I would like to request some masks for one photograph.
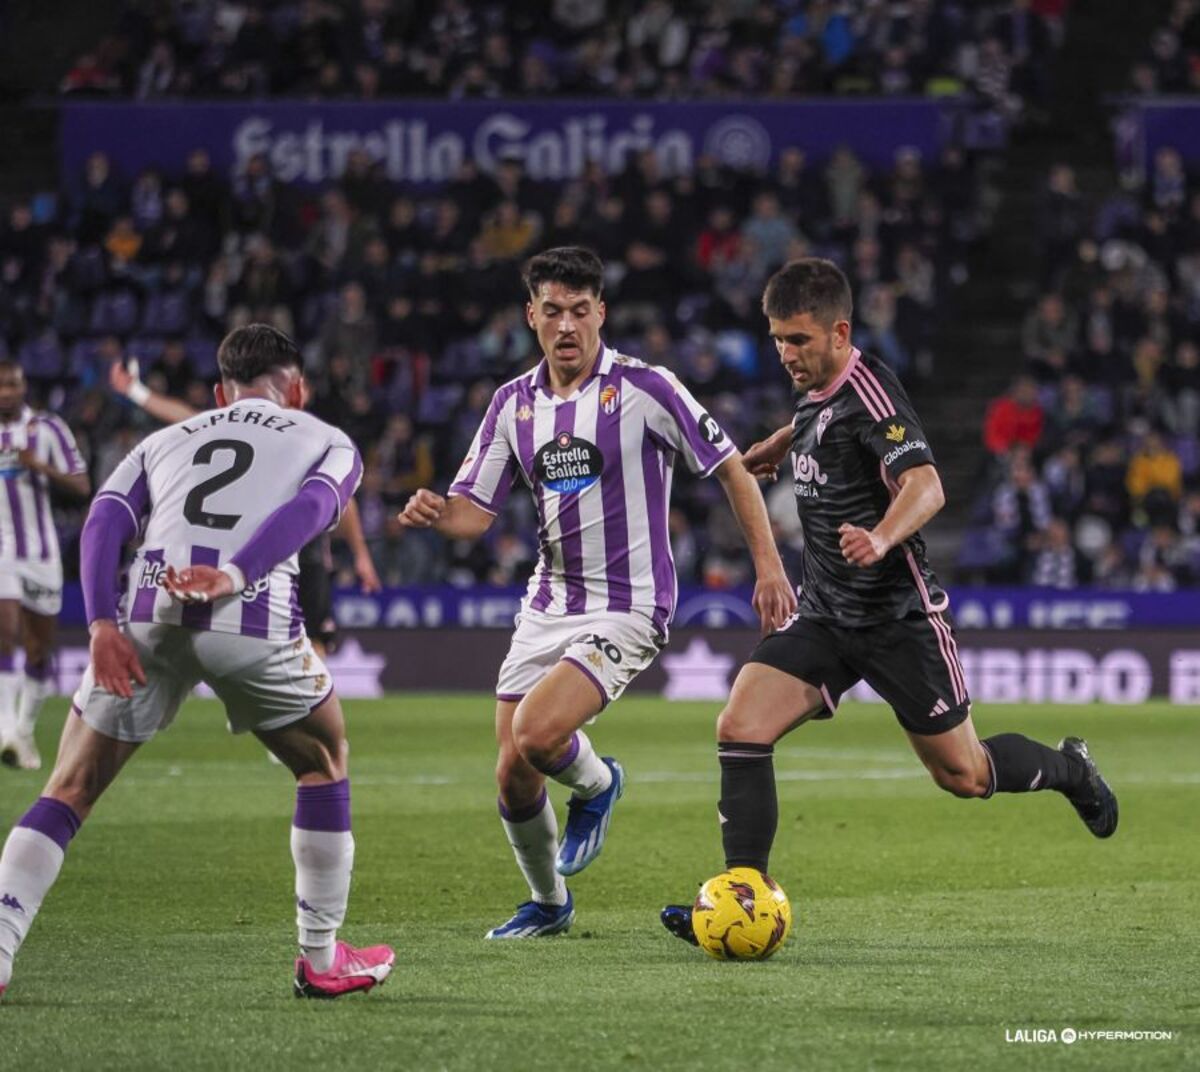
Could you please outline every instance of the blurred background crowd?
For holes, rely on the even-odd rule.
[[[351,152],[341,178],[316,191],[279,182],[264,155],[225,175],[197,147],[181,171],[122,175],[102,152],[52,188],[10,202],[0,223],[0,351],[21,361],[39,399],[67,415],[99,482],[154,421],[109,389],[109,366],[136,360],[150,388],[208,406],[218,339],[232,326],[263,319],[295,335],[304,347],[317,413],[351,432],[368,462],[359,499],[367,536],[385,582],[509,583],[525,575],[535,552],[531,505],[517,495],[481,547],[399,536],[393,514],[416,487],[443,484],[462,458],[495,388],[537,360],[518,275],[522,260],[542,247],[583,243],[607,263],[608,344],[676,371],[742,447],[788,420],[791,401],[757,307],[764,279],[785,260],[810,253],[835,258],[849,273],[856,298],[855,342],[885,359],[921,398],[941,382],[937,334],[972,275],[985,271],[997,200],[997,157],[952,140],[936,159],[902,149],[888,166],[871,168],[846,147],[821,160],[789,147],[765,174],[701,158],[688,174],[663,175],[653,151],[633,156],[623,174],[607,175],[597,164],[570,182],[537,182],[514,156],[487,174],[469,161],[438,190],[393,182],[364,151]],[[602,97],[670,100],[834,94],[961,95],[1017,133],[1043,122],[1069,6],[1065,0],[964,3],[912,0],[678,3],[667,0],[548,0],[518,6],[447,0],[432,12],[409,0],[230,2],[219,0],[129,0],[114,28],[69,66],[60,92],[126,98],[291,96],[300,99]],[[1082,186],[1072,165],[1039,157],[1027,274],[1006,366],[992,370],[1011,383],[988,407],[976,440],[956,567],[958,581],[1171,590],[1200,572],[1200,192],[1177,151],[1161,148],[1144,175]],[[722,586],[748,579],[735,525],[711,487],[682,478],[671,523],[681,579]],[[1200,82],[1200,2],[1176,0],[1119,76],[1136,95],[1189,91]],[[801,547],[787,480],[768,490],[768,504],[789,557]]]
[[[869,0],[851,3],[832,0],[539,0],[518,4],[442,0],[433,12],[416,0],[368,0],[347,4],[324,0],[275,0],[261,4],[228,0],[129,0],[114,31],[77,59],[60,84],[63,92],[158,98],[168,96],[238,97],[273,96],[368,99],[408,96],[460,99],[531,96],[707,98],[735,95],[790,97],[801,94],[950,94],[970,89],[1015,111],[1026,101],[1042,103],[1047,91],[1045,59],[1060,37],[1068,0],[1023,0],[1019,3]]]

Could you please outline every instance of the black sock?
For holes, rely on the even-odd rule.
[[[727,868],[745,866],[766,872],[778,821],[778,807],[773,767],[773,746],[753,743],[719,742],[718,754],[721,770],[721,795],[719,810],[722,821],[722,836]]]
[[[1020,793],[1040,790],[1053,789],[1069,793],[1083,786],[1087,769],[1080,763],[1058,751],[1020,734],[1008,733],[991,737],[981,742],[991,757],[994,775],[992,792]]]

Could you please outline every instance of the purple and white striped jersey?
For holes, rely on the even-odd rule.
[[[519,474],[531,490],[538,511],[540,555],[523,606],[557,617],[603,611],[644,613],[664,635],[675,610],[677,584],[668,531],[668,509],[674,461],[680,455],[692,471],[707,476],[736,450],[732,442],[672,373],[604,348],[590,377],[567,399],[558,397],[549,389],[546,361],[498,389],[449,494],[466,496],[486,511],[497,514]]]
[[[143,537],[130,568],[122,618],[131,622],[156,622],[271,639],[298,638],[303,625],[296,594],[297,558],[293,555],[256,583],[247,586],[238,599],[185,606],[171,600],[158,583],[167,564],[179,569],[190,564],[219,565],[228,562],[275,510],[293,500],[305,484],[321,480],[337,493],[340,513],[358,486],[363,466],[358,451],[346,434],[306,412],[283,408],[266,399],[252,398],[201,414],[147,436],[120,464],[95,497],[115,499],[128,508]]]
[[[59,545],[51,510],[48,477],[33,473],[20,464],[17,453],[29,448],[36,458],[61,472],[74,475],[84,473],[86,469],[67,424],[57,415],[37,412],[26,406],[15,421],[0,424],[0,478],[4,484],[0,497],[0,561],[56,561],[59,556]]]

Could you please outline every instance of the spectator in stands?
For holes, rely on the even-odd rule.
[[[992,525],[1003,538],[1006,546],[1006,559],[1001,565],[1003,575],[996,578],[1014,582],[1026,579],[1031,567],[1031,557],[1039,545],[1040,535],[1050,524],[1053,514],[1049,490],[1039,479],[1028,453],[1023,450],[1015,450],[1009,458],[1006,477],[995,489],[992,499]]]
[[[1003,457],[1017,445],[1030,449],[1036,447],[1041,437],[1046,416],[1038,400],[1037,384],[1030,376],[1022,375],[1014,380],[1007,395],[994,401],[988,408],[984,423],[984,444],[994,457]]]
[[[1021,336],[1023,353],[1028,360],[1044,360],[1049,350],[1059,350],[1069,354],[1076,346],[1078,334],[1078,321],[1074,313],[1067,310],[1060,295],[1052,292],[1043,296],[1039,301],[1036,308],[1028,314],[1022,326]]]
[[[94,152],[88,158],[79,188],[71,196],[72,212],[69,224],[77,239],[82,243],[94,242],[106,233],[114,219],[125,210],[127,203],[127,192],[112,171],[108,156],[101,152]]]
[[[1051,168],[1038,216],[1038,236],[1042,248],[1044,265],[1043,280],[1049,281],[1059,269],[1070,261],[1072,255],[1084,233],[1086,225],[1086,210],[1078,190],[1074,168],[1060,162]]]
[[[1091,579],[1091,564],[1073,544],[1070,528],[1062,518],[1054,517],[1039,540],[1039,548],[1033,557],[1032,568],[1028,581],[1034,586],[1070,590],[1087,585]]]
[[[318,355],[326,368],[338,357],[344,358],[348,365],[346,374],[355,391],[364,390],[368,387],[370,360],[377,345],[377,327],[375,319],[368,307],[364,287],[356,282],[349,282],[340,289],[337,307],[321,327],[318,345]],[[316,371],[319,377],[321,370],[319,366]]]
[[[1143,438],[1130,459],[1126,479],[1126,486],[1134,508],[1143,512],[1150,519],[1174,518],[1183,489],[1182,467],[1178,455],[1168,447],[1162,435],[1157,431],[1150,431]]]

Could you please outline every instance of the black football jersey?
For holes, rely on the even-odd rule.
[[[846,369],[826,390],[799,395],[794,418],[790,462],[795,496],[804,539],[798,613],[803,617],[844,626],[863,626],[899,619],[913,612],[929,613],[946,609],[949,600],[927,563],[924,541],[918,532],[890,551],[879,563],[864,568],[849,564],[841,554],[839,528],[844,522],[870,530],[880,522],[899,488],[896,480],[907,468],[934,463],[933,454],[909,398],[893,372],[881,360],[854,350]]]

